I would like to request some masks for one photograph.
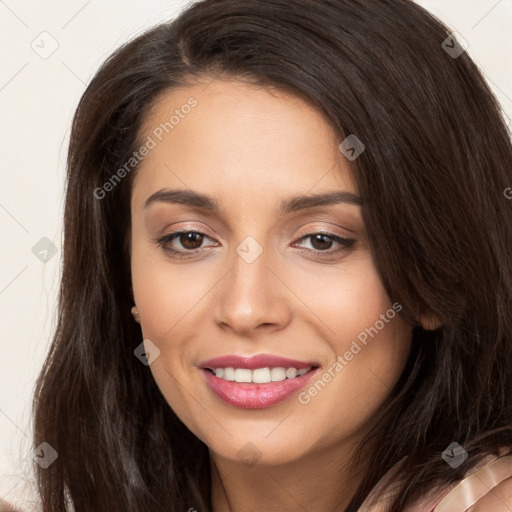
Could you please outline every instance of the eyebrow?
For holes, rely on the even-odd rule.
[[[309,208],[333,205],[343,203],[354,205],[361,206],[363,202],[361,197],[351,192],[345,191],[331,192],[306,196],[302,195],[292,197],[282,201],[280,208],[281,215],[284,215]],[[144,209],[156,202],[163,202],[173,204],[180,204],[204,209],[214,213],[219,213],[221,209],[219,203],[213,198],[207,195],[189,190],[172,190],[162,189],[152,194],[145,202]]]

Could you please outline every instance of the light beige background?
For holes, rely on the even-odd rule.
[[[106,3],[95,0],[51,0],[43,3],[32,0],[0,0],[0,44],[2,59],[0,70],[0,230],[2,242],[0,257],[0,498],[27,506],[31,496],[31,401],[34,383],[48,348],[55,321],[55,313],[60,271],[60,252],[66,151],[72,114],[85,87],[102,61],[121,43],[151,25],[175,15],[189,1],[185,0],[112,0]],[[420,0],[421,4],[445,22],[469,43],[468,52],[480,67],[497,96],[506,114],[512,118],[512,0]],[[40,252],[37,258],[32,249],[43,238],[49,239],[58,250],[54,256]],[[54,54],[45,55],[55,47]],[[45,245],[36,247],[43,252]]]

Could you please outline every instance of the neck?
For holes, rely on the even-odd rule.
[[[357,472],[348,466],[352,459],[352,454],[341,448],[332,447],[324,452],[307,455],[298,460],[281,464],[269,464],[259,461],[253,465],[224,458],[210,451],[210,457],[212,472],[212,512],[289,512],[290,510],[324,512],[341,512],[345,510],[361,481],[363,470],[359,464]]]

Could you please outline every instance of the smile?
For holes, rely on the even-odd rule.
[[[228,404],[236,407],[250,409],[259,409],[272,406],[283,401],[300,390],[319,369],[318,364],[311,362],[305,362],[269,355],[258,355],[249,357],[233,356],[225,356],[207,361],[200,365],[206,384],[216,397]]]
[[[222,368],[210,369],[214,375],[227,381],[234,381],[238,383],[266,383],[284,381],[285,379],[289,379],[299,377],[311,370],[311,367],[305,368],[298,370],[293,367],[287,368],[281,367],[267,368],[269,367],[255,369],[237,368],[227,367],[229,368]]]

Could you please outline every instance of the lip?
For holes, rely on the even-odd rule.
[[[319,363],[314,361],[300,361],[284,357],[271,354],[259,354],[251,356],[227,355],[214,358],[200,363],[199,367],[203,369],[211,369],[232,367],[234,368],[255,369],[269,367],[280,367],[301,369],[309,367],[319,366]]]
[[[207,385],[212,392],[225,403],[238,408],[251,409],[262,409],[278,404],[293,395],[306,385],[321,369],[318,363],[301,361],[268,354],[260,354],[253,356],[242,356],[230,355],[214,358],[201,363],[200,368]],[[280,381],[265,383],[238,383],[234,381],[227,381],[214,375],[210,370],[227,367],[253,369],[269,367],[302,368],[313,367],[310,371],[301,376]]]

